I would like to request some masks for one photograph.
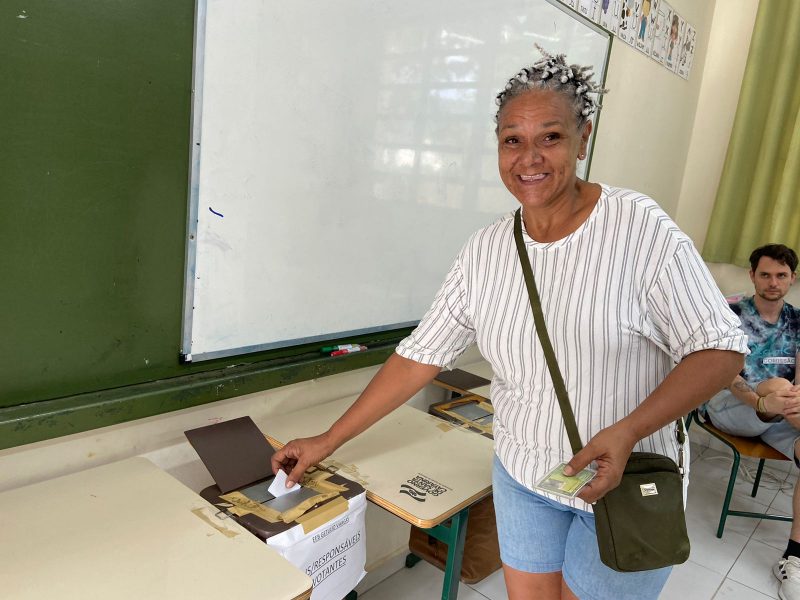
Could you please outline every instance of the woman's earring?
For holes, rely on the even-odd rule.
[[[583,152],[581,152],[578,156],[579,160],[584,160],[586,158],[586,154]]]

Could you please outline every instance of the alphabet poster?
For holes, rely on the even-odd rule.
[[[601,0],[578,0],[578,12],[596,23],[599,19],[599,15]]]
[[[599,16],[599,24],[616,36],[618,31],[620,12],[623,0],[602,0],[601,4],[601,8]]]
[[[619,22],[618,38],[631,45],[634,45],[636,37],[636,9],[641,0],[622,0],[622,4]]]
[[[651,35],[651,15],[656,15],[658,0],[640,0],[637,3],[636,26],[635,30],[636,34],[635,45],[636,49],[650,56],[651,52],[653,39]]]
[[[686,26],[686,22],[678,13],[673,11],[667,38],[665,42],[665,47],[664,51],[665,55],[664,63],[666,67],[672,71],[677,73],[677,68],[679,57],[680,46],[685,33]]]
[[[651,51],[651,58],[664,65],[666,40],[669,34],[673,11],[671,6],[665,0],[661,0],[655,14],[655,23],[652,30],[653,40]]]
[[[674,10],[667,0],[560,0],[560,2],[614,34],[620,40],[630,45],[684,79],[688,79],[694,56],[696,41],[696,29]]]
[[[683,41],[680,46],[678,66],[678,73],[683,79],[688,79],[692,64],[695,49],[696,35],[696,31],[692,26],[687,25]]]

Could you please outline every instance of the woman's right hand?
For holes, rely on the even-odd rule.
[[[292,487],[302,479],[303,475],[308,468],[317,464],[332,454],[335,449],[327,433],[316,436],[292,440],[274,453],[271,460],[273,473],[277,474],[279,468],[287,474],[287,487]]]

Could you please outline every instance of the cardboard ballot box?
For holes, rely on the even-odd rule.
[[[339,600],[352,590],[363,577],[366,558],[365,519],[366,497],[364,489],[356,483],[336,474],[316,467],[307,471],[297,490],[277,497],[268,490],[274,479],[271,467],[272,447],[250,417],[244,417],[184,432],[217,484],[200,491],[201,496],[275,549],[290,562],[305,572],[313,581],[312,600]]]

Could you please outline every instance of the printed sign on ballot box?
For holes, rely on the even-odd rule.
[[[366,549],[365,515],[366,505],[365,492],[348,500],[348,509],[340,516],[306,533],[302,525],[298,525],[286,531],[267,538],[267,543],[293,564],[302,570],[312,579],[313,589],[311,600],[339,600],[352,591],[365,575]]]

